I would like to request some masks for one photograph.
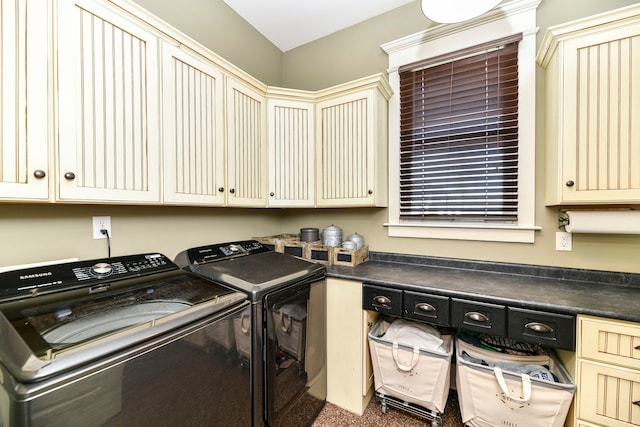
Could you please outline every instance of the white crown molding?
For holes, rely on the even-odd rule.
[[[505,3],[478,17],[464,22],[452,24],[441,24],[422,31],[381,45],[381,47],[388,55],[405,49],[421,45],[427,42],[466,30],[475,27],[504,19],[508,17],[532,10],[535,11],[542,0],[513,0],[512,2]]]

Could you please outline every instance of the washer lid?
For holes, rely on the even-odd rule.
[[[249,255],[195,266],[191,266],[193,272],[214,281],[248,293],[253,301],[260,300],[265,292],[309,279],[325,277],[326,268],[322,265],[282,253],[269,251]]]
[[[92,293],[92,288],[82,288],[33,298],[7,302],[0,306],[0,361],[17,379],[29,382],[83,364],[123,348],[131,346],[246,301],[247,297],[241,292],[207,281],[181,270],[176,270],[139,278],[104,284],[97,293]]]

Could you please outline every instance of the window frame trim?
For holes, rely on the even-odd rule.
[[[380,47],[389,55],[389,82],[394,92],[389,101],[389,203],[387,228],[389,237],[404,237],[507,242],[534,243],[536,231],[542,228],[535,225],[535,126],[536,94],[535,88],[536,76],[536,9],[542,0],[513,0],[476,19],[456,24],[441,24],[418,33],[385,44]],[[400,137],[399,70],[402,66],[440,56],[452,52],[513,35],[522,32],[518,53],[519,75],[519,148],[518,177],[519,187],[517,224],[466,222],[444,224],[440,221],[414,221],[400,220],[399,184],[400,180]]]

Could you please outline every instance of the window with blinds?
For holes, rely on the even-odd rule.
[[[448,221],[515,222],[518,218],[518,44],[523,35],[517,35],[401,67],[399,71],[400,83],[400,218],[406,220],[444,220]]]

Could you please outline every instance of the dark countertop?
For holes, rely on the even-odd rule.
[[[455,297],[556,313],[575,314],[585,314],[622,320],[640,322],[640,274],[611,272],[591,270],[498,263],[370,252],[369,261],[355,267],[327,266],[328,277],[355,280],[373,284]]]

